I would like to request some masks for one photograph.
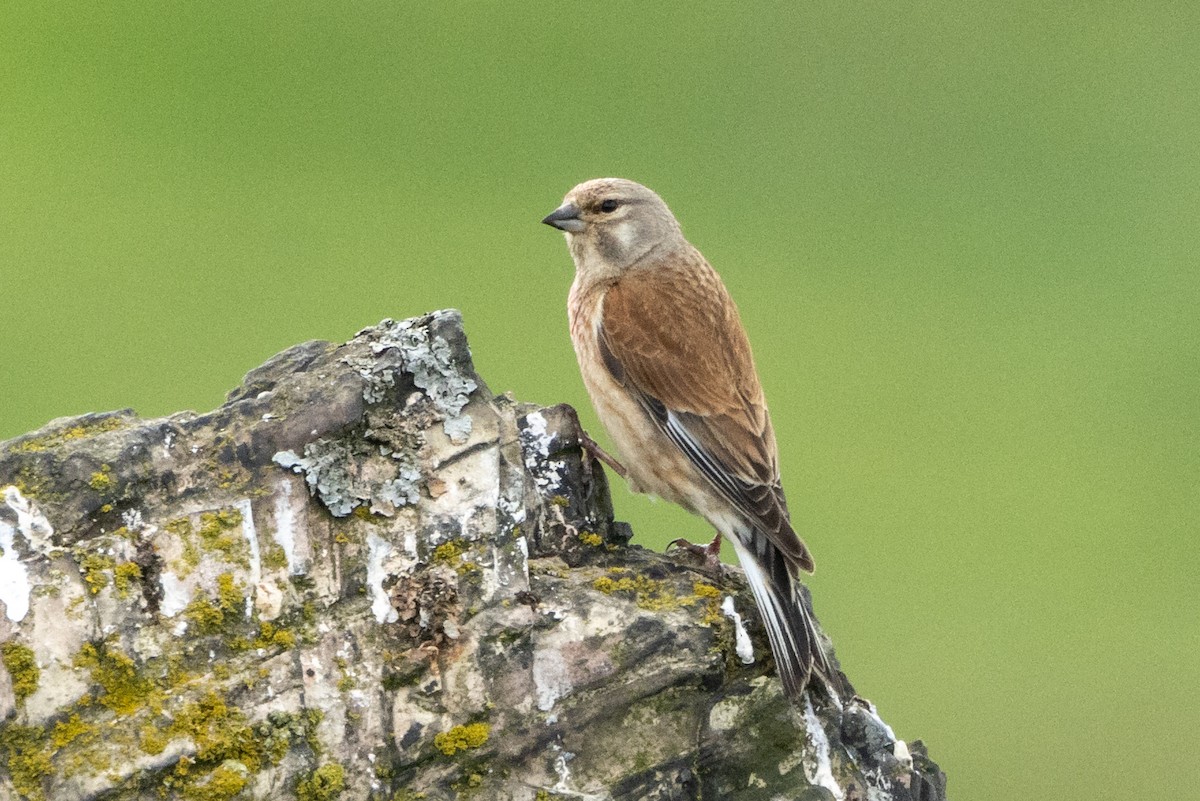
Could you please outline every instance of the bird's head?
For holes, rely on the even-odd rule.
[[[646,187],[629,180],[613,178],[600,178],[579,184],[567,193],[561,206],[541,221],[564,231],[578,270],[596,273],[618,273],[636,264],[652,251],[673,248],[684,242],[678,223],[667,206],[658,195]]]

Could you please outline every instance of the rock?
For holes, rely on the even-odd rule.
[[[751,597],[736,569],[718,577],[630,544],[629,527],[613,521],[605,472],[580,454],[578,421],[570,407],[541,408],[493,395],[474,372],[458,312],[445,311],[402,322],[385,320],[342,345],[309,341],[253,370],[217,411],[142,421],[129,410],[61,420],[0,445],[0,643],[0,799],[298,799],[302,801],[436,799],[943,799],[946,780],[920,744],[899,742],[867,701],[814,688],[800,708],[785,701]]]

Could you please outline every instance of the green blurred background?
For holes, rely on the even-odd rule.
[[[284,347],[309,338],[344,340],[365,324],[448,306],[462,308],[479,368],[494,390],[547,404],[570,401],[596,431],[568,340],[563,306],[573,271],[561,236],[537,223],[576,181],[610,174],[640,180],[665,197],[738,298],[772,406],[794,518],[816,555],[815,604],[848,672],[903,738],[927,740],[957,799],[1195,798],[1200,752],[1200,358],[1200,7],[1193,3],[924,3],[709,5],[609,2],[598,4],[194,3],[6,3],[0,13],[0,439],[66,415],[133,405],[144,417],[217,406],[244,373]],[[675,509],[618,491],[615,505],[646,545],[708,536],[704,524]]]

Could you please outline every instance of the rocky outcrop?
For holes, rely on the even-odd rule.
[[[343,345],[312,341],[283,352],[249,374],[219,410],[145,421],[125,410],[64,420],[0,445],[0,799],[298,799],[302,801],[436,799],[944,799],[944,777],[919,743],[900,741],[862,698],[812,690],[801,707],[785,702],[749,593],[736,570],[717,576],[629,544],[629,527],[613,521],[604,470],[580,455],[578,423],[570,407],[541,408],[491,394],[474,372],[459,315],[451,311],[370,327]]]

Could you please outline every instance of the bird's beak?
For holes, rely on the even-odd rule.
[[[570,233],[578,233],[584,230],[585,224],[579,217],[579,209],[574,204],[567,202],[542,219],[543,223]]]

